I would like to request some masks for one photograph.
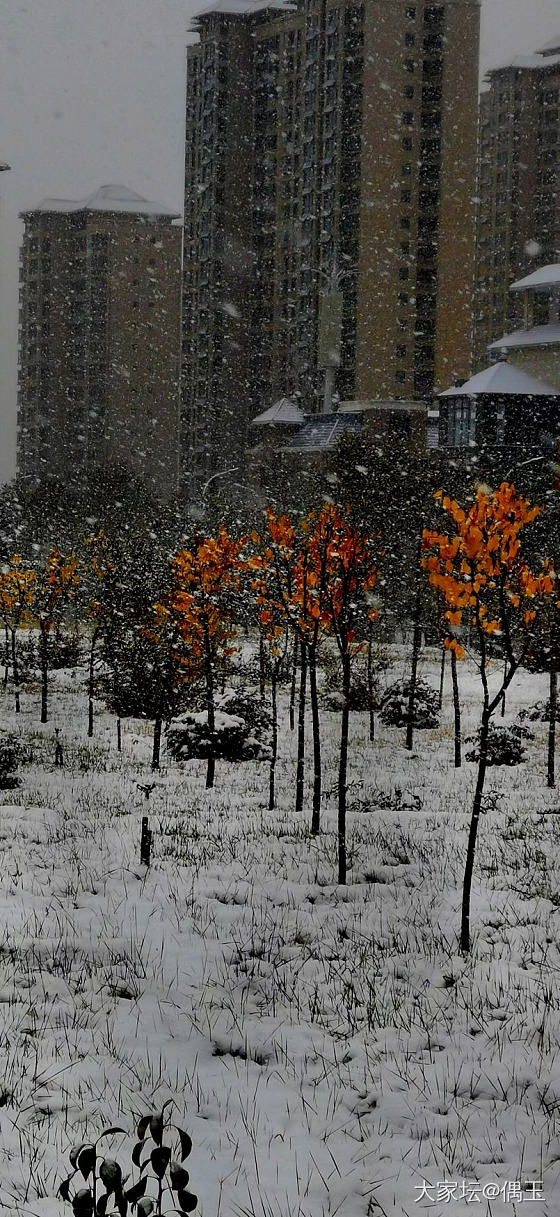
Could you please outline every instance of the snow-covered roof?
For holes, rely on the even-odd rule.
[[[351,414],[328,413],[311,415],[306,417],[303,425],[296,435],[286,444],[286,450],[297,451],[313,451],[333,448],[342,434],[347,433],[359,433],[363,428],[363,420],[359,413]]]
[[[550,264],[539,268],[523,278],[513,283],[510,287],[509,291],[521,291],[530,289],[537,290],[545,290],[553,286],[560,286],[560,263],[556,264]]]
[[[551,51],[545,59],[543,53],[537,54],[515,56],[509,60],[491,67],[486,71],[486,80],[497,72],[512,68],[517,69],[527,69],[531,70],[538,69],[547,69],[556,66],[560,63],[560,54],[555,55]]]
[[[179,214],[175,210],[148,199],[122,185],[111,184],[102,186],[89,196],[81,200],[74,200],[51,198],[44,199],[34,208],[28,211],[68,213],[88,211],[164,216],[171,218],[179,218]]]
[[[489,345],[488,350],[502,350],[535,346],[560,345],[560,324],[555,323],[518,330],[506,335]]]
[[[200,19],[217,14],[234,16],[241,15],[252,15],[268,9],[275,10],[291,11],[296,8],[296,4],[290,4],[288,0],[214,0],[214,2],[206,5],[193,15],[192,22],[192,29],[197,30]]]
[[[301,409],[291,398],[283,397],[266,410],[252,420],[252,425],[280,424],[289,425],[302,425],[306,417]]]
[[[556,54],[560,54],[560,35],[558,35],[548,42],[541,48],[539,48],[537,52],[539,55],[547,57]]]
[[[472,377],[461,386],[448,389],[437,395],[441,397],[460,396],[475,396],[485,394],[535,396],[559,396],[558,390],[536,379],[505,361],[500,361]]]

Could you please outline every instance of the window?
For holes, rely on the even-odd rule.
[[[412,111],[407,111],[402,113],[401,118],[401,125],[408,126],[412,126],[414,119],[414,115]]]
[[[404,70],[412,74],[415,70],[415,60],[406,58],[404,61]]]
[[[414,96],[414,86],[410,85],[406,85],[403,90],[403,96],[408,99],[412,99]]]
[[[413,142],[411,136],[404,136],[401,141],[401,146],[403,150],[408,151],[412,151],[413,146]]]
[[[412,171],[412,167],[410,163],[404,163],[401,167],[401,176],[410,176]]]
[[[410,31],[406,31],[404,41],[405,46],[410,47],[415,46],[415,35]]]
[[[406,346],[402,344],[396,345],[396,354],[397,358],[406,358]]]
[[[406,215],[400,217],[400,228],[409,230],[411,226],[411,220],[410,216]]]

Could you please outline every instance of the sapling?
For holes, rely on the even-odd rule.
[[[127,1132],[122,1127],[114,1126],[104,1130],[95,1142],[78,1144],[71,1149],[69,1156],[72,1172],[60,1185],[58,1194],[63,1201],[71,1204],[75,1217],[125,1217],[134,1208],[139,1217],[165,1217],[170,1213],[190,1214],[197,1206],[197,1197],[188,1190],[189,1174],[183,1164],[192,1151],[192,1142],[188,1133],[168,1120],[165,1109],[170,1104],[170,1099],[160,1111],[144,1114],[136,1126],[137,1141],[131,1153],[131,1163],[140,1172],[137,1182],[129,1182],[130,1176],[116,1159],[98,1154],[98,1145],[104,1138]],[[173,1130],[171,1144],[163,1138]],[[77,1186],[83,1180],[86,1186]]]

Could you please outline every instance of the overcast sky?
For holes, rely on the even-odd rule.
[[[194,0],[0,0],[0,157],[13,167],[0,177],[0,482],[11,477],[15,470],[15,436],[17,340],[17,283],[20,230],[18,212],[47,196],[83,197],[103,183],[121,183],[155,200],[182,210],[184,95],[184,51],[190,14],[199,7]],[[482,0],[482,67],[487,67],[515,53],[529,53],[560,32],[559,0]]]

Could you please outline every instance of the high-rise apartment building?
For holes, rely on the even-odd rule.
[[[518,57],[488,73],[489,88],[481,97],[480,115],[475,314],[475,365],[482,368],[488,361],[488,345],[523,323],[521,296],[509,291],[511,284],[543,264],[558,262],[560,255],[560,36],[534,55]]]
[[[176,213],[121,186],[105,186],[83,201],[48,199],[25,214],[20,271],[20,301],[18,475],[31,484],[50,474],[66,481],[83,478],[91,468],[122,464],[162,495],[172,494],[178,484],[180,299],[181,293],[181,227],[173,224]]]
[[[468,373],[471,353],[479,17],[479,0],[217,0],[194,20],[199,41],[188,48],[183,326],[183,416],[186,470],[201,482],[241,460],[248,420],[284,395],[295,396],[308,413],[322,409],[326,366],[336,399],[418,399]]]

